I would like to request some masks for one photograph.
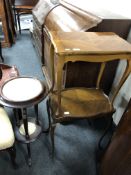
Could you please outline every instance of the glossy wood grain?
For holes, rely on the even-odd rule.
[[[105,114],[114,112],[114,109],[112,105],[109,101],[109,99],[105,95],[102,90],[94,88],[89,89],[85,88],[69,88],[71,89],[62,90],[61,93],[61,105],[60,112],[62,113],[58,113],[59,104],[58,101],[58,96],[57,91],[52,93],[51,97],[51,101],[52,111],[54,115],[51,117],[54,117],[57,121],[57,119],[63,121],[70,118],[88,118],[101,116],[101,117]]]
[[[96,16],[78,9],[74,9],[72,10],[67,7],[61,5],[56,7],[48,14],[48,16],[46,18],[45,25],[48,29],[49,30],[60,31],[64,31],[68,32],[73,31],[85,31],[92,27],[96,26],[97,24],[101,22],[101,20],[98,16],[97,18]],[[61,18],[59,17],[62,16]]]
[[[49,31],[50,37],[54,47],[55,51],[56,54],[63,55],[85,54],[127,54],[131,52],[131,46],[128,42],[124,40],[114,33],[108,32],[69,32]],[[111,57],[110,60],[112,60]],[[94,61],[96,60],[91,60]]]

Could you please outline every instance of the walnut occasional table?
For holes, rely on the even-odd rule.
[[[116,111],[113,104],[114,100],[123,84],[126,80],[128,76],[131,72],[131,44],[124,40],[114,33],[110,32],[71,32],[49,31],[45,29],[45,35],[50,41],[50,60],[49,60],[51,67],[52,80],[51,81],[54,86],[53,87],[49,95],[48,106],[49,110],[48,116],[52,117],[51,124],[51,130],[52,148],[52,152],[54,152],[54,132],[56,124],[65,121],[72,119],[87,119],[96,118],[104,116],[110,117],[111,125],[112,123],[112,114]],[[64,88],[63,83],[65,72],[64,67],[66,63],[71,62],[77,62],[77,61],[97,63],[100,63],[100,66],[94,86],[89,88],[81,87]],[[115,60],[125,60],[127,64],[126,64],[124,72],[119,81],[117,78],[117,84],[111,97],[106,95],[101,87],[101,83],[104,73],[105,68],[106,70],[106,64],[110,61]],[[104,137],[104,134],[99,141],[99,148],[101,148],[101,142]],[[47,80],[49,76],[45,74]],[[91,77],[87,76],[88,81]]]
[[[63,75],[63,70],[64,64],[65,64],[70,61],[71,62],[83,61],[86,62],[93,62],[95,63],[100,62],[104,63],[115,60],[124,60],[124,58],[127,62],[125,73],[119,86],[114,97],[114,99],[116,95],[126,79],[130,73],[131,69],[131,44],[114,33],[112,32],[69,32],[53,31],[49,31],[45,29],[45,36],[46,36],[50,39],[52,47],[50,47],[50,64],[53,65],[52,72],[53,76],[55,80],[54,84],[59,94],[60,92]],[[49,75],[46,75],[47,69],[45,72],[45,77],[48,83]],[[54,68],[54,73],[53,71]]]

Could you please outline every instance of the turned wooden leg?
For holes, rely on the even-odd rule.
[[[48,124],[49,124],[48,128],[44,131],[42,132],[47,133],[50,131],[51,125],[51,118],[50,113],[49,100],[47,100],[46,103],[47,112],[48,116]]]
[[[31,162],[31,152],[30,143],[27,143],[27,147],[28,155],[28,163],[29,167],[30,167],[32,163]]]
[[[20,126],[20,121],[22,117],[20,116],[20,112],[22,112],[18,109],[13,108],[14,118],[15,116],[15,121],[17,126]]]
[[[54,135],[56,124],[51,124],[51,127],[50,132],[51,136],[52,150],[52,156],[54,156],[55,144],[54,139]]]
[[[28,141],[30,140],[30,138],[28,130],[28,125],[27,114],[27,110],[28,109],[24,108],[22,110],[22,114],[23,122],[26,136],[25,134],[25,136]],[[28,157],[28,165],[31,166],[31,156],[30,143],[27,143],[27,147]]]
[[[39,124],[38,111],[38,104],[34,106],[36,118],[36,124],[40,125]]]
[[[2,55],[2,50],[1,41],[0,44],[0,57],[2,61],[3,63],[4,61],[4,59]]]
[[[48,118],[49,124],[49,128],[48,128],[50,132],[51,139],[52,149],[52,156],[54,156],[54,149],[55,145],[54,140],[54,135],[56,124],[57,123],[51,123],[51,115],[50,106],[50,102],[48,99],[46,103],[47,109]]]
[[[19,34],[21,34],[21,30],[20,19],[20,15],[21,14],[17,13],[17,18],[19,29]]]
[[[108,124],[108,125],[100,139],[98,145],[98,147],[101,151],[103,149],[102,144],[102,142],[105,136],[108,132],[111,127],[113,122],[113,119],[112,116]],[[107,147],[110,142],[110,139],[108,143],[106,146]]]

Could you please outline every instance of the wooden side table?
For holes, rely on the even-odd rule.
[[[44,33],[51,42],[50,49],[50,62],[52,66],[52,86],[51,91],[49,95],[48,106],[50,110],[47,116],[52,117],[51,128],[52,150],[54,153],[54,132],[56,124],[58,123],[75,119],[91,119],[105,117],[110,117],[110,123],[108,127],[112,125],[112,115],[115,111],[113,103],[115,98],[119,91],[121,87],[127,78],[131,71],[131,46],[128,42],[124,40],[114,33],[108,32],[53,32],[55,31],[49,32]],[[63,85],[63,79],[64,67],[65,63],[72,62],[77,62],[77,61],[97,63],[100,63],[100,68],[98,72],[96,81],[94,86],[89,88],[83,87],[79,87],[65,88],[61,85]],[[124,73],[122,77],[117,81],[118,85],[117,85],[111,98],[106,95],[101,87],[101,82],[107,62],[115,60],[120,60],[124,59],[128,62]],[[106,129],[104,134],[101,138],[99,142],[99,148],[101,148],[101,144],[107,130]],[[90,77],[88,76],[86,81],[90,81]]]
[[[131,51],[131,45],[126,41],[114,33],[110,32],[58,32],[45,30],[45,35],[51,40],[52,46],[50,50],[50,56],[51,54],[50,60],[52,67],[52,78],[54,78],[56,88],[60,91],[62,85],[63,71],[64,64],[68,62],[84,61],[85,62],[93,62],[95,63],[100,62],[102,63],[114,60],[121,59],[126,59],[127,61],[127,71],[125,71],[125,74],[122,81],[119,85],[118,89],[116,91],[116,95],[119,90],[123,83],[123,82],[129,74],[130,73]],[[48,81],[48,75],[45,74],[45,75]]]
[[[15,131],[16,139],[22,143],[23,143],[27,144],[28,156],[28,165],[31,166],[31,156],[30,143],[36,140],[41,133],[44,132],[42,129],[41,123],[38,117],[38,103],[40,103],[46,97],[47,93],[47,89],[45,84],[39,80],[35,78],[31,77],[17,77],[12,79],[5,82],[2,86],[1,91],[0,104],[15,109],[21,109],[22,117],[21,121],[16,120],[16,126]],[[33,106],[34,106],[35,110],[36,118],[32,117],[28,117],[27,112],[27,108]]]

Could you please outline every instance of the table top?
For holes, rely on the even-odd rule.
[[[131,54],[131,44],[130,44],[125,40],[120,37],[114,33],[110,32],[64,32],[50,31],[49,34],[49,36],[54,47],[55,51],[56,54],[60,55],[64,55],[83,54]]]
[[[12,79],[11,79],[7,81],[2,85],[1,90],[0,104],[5,105],[3,106],[18,108],[28,107],[39,103],[45,98],[46,94],[46,87],[44,83],[37,79],[33,77],[17,77]]]
[[[29,6],[33,7],[37,4],[38,0],[15,0],[14,2],[15,6]]]
[[[28,100],[33,99],[38,96],[43,92],[43,87],[40,81],[36,79],[32,78],[28,78],[24,77],[20,78],[18,77],[13,79],[12,79],[6,82],[5,83],[3,87],[2,85],[2,93],[1,95],[5,98],[10,101],[19,102],[27,101]]]

